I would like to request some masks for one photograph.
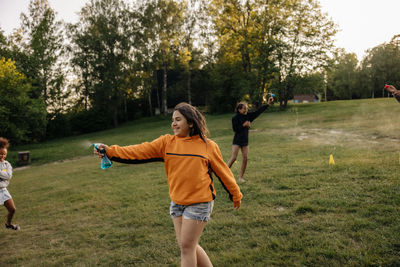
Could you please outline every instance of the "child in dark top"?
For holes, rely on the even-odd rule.
[[[236,110],[236,115],[232,119],[232,126],[234,133],[234,137],[232,147],[232,155],[227,165],[231,167],[236,160],[238,155],[239,149],[241,149],[242,155],[242,162],[240,174],[238,182],[242,182],[246,181],[243,178],[247,165],[249,147],[248,149],[248,135],[251,124],[257,117],[269,107],[271,102],[269,102],[274,100],[269,98],[267,104],[262,106],[253,112],[248,112],[248,104],[245,102],[241,102],[237,105]]]

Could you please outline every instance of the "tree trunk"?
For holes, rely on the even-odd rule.
[[[163,69],[163,83],[162,100],[162,111],[165,116],[167,115],[167,64],[164,64]]]
[[[148,100],[149,106],[150,116],[153,116],[152,104],[151,97],[151,86],[149,86],[148,91]],[[144,88],[145,84],[145,83],[142,79],[142,85]]]
[[[287,107],[288,99],[285,99],[284,104],[284,109],[288,108]]]
[[[161,112],[161,106],[159,92],[158,80],[158,76],[156,73],[156,85],[157,83],[156,91],[157,103],[159,111]]]
[[[89,93],[89,85],[88,80],[85,74],[84,79],[84,99],[85,111],[88,111]]]
[[[187,85],[188,99],[188,103],[191,104],[192,104],[191,99],[191,76],[190,65],[188,66]]]
[[[266,82],[266,79],[264,78],[261,79],[261,84],[258,86],[260,86],[259,91],[257,102],[258,107],[260,107],[262,105],[263,101],[264,94],[264,90]]]
[[[149,92],[148,97],[149,106],[150,116],[153,116],[152,104],[151,99],[151,95]]]
[[[114,109],[113,112],[113,121],[114,127],[117,127],[118,125],[118,111],[116,107],[112,108]]]
[[[324,75],[324,98],[326,103],[327,101],[327,85],[328,87],[327,83],[328,85],[327,78],[328,80],[327,76],[327,72],[325,70]]]
[[[127,96],[125,96],[123,100],[124,109],[124,113],[125,121],[128,121],[128,116],[127,103],[126,98],[127,100]]]

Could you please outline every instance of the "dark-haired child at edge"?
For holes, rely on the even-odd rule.
[[[21,228],[17,225],[13,225],[12,222],[13,217],[16,211],[16,208],[13,200],[7,188],[12,177],[12,167],[9,162],[5,160],[7,156],[9,146],[9,142],[7,139],[0,137],[0,204],[5,206],[8,212],[6,221],[5,226],[8,229],[14,230],[18,230]]]
[[[231,171],[224,162],[218,145],[207,137],[208,131],[204,116],[192,105],[185,103],[180,103],[174,109],[171,126],[174,135],[166,134],[150,142],[122,147],[117,145],[109,146],[103,144],[99,145],[99,149],[104,149],[108,157],[113,161],[132,164],[159,161],[164,162],[169,188],[169,194],[171,199],[170,208],[170,215],[173,221],[176,237],[181,253],[181,266],[212,266],[210,259],[199,243],[204,228],[211,215],[216,194],[213,181],[212,172],[216,175],[229,195],[236,210],[240,207],[242,195]],[[104,155],[95,149],[94,153],[100,156]]]
[[[249,149],[249,130],[252,122],[263,112],[269,107],[273,99],[269,98],[267,104],[263,105],[254,112],[248,112],[248,106],[247,102],[241,102],[237,105],[235,110],[236,112],[232,119],[232,127],[234,132],[234,136],[232,146],[232,154],[231,158],[227,164],[230,169],[233,164],[237,158],[239,150],[240,149],[242,153],[242,162],[238,182],[245,182],[244,175],[247,165]]]

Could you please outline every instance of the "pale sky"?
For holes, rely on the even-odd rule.
[[[328,16],[339,26],[340,32],[336,34],[336,46],[343,48],[349,53],[355,53],[360,61],[364,55],[365,50],[372,48],[383,43],[388,43],[394,35],[400,34],[400,0],[320,0],[323,11],[328,13]]]
[[[349,53],[355,53],[360,61],[364,55],[365,50],[372,48],[380,44],[389,42],[393,36],[400,33],[400,0],[320,0],[323,11],[328,13],[328,15],[339,27],[340,31],[336,36],[336,46],[343,48]],[[30,0],[0,0],[0,27],[7,35],[20,26],[20,17],[21,11],[28,15],[28,8]],[[76,14],[84,5],[89,0],[49,0],[51,7],[57,12],[58,18],[68,22],[76,22],[78,18]]]

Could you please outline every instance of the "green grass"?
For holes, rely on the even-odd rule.
[[[376,99],[293,105],[285,112],[265,112],[253,123],[250,138],[249,162],[246,173],[247,182],[240,184],[244,197],[241,209],[235,211],[220,184],[216,181],[217,198],[211,220],[207,225],[200,242],[207,252],[215,266],[400,266],[400,166],[399,161],[400,105],[392,99]],[[125,145],[148,141],[169,132],[170,118],[135,121],[116,129],[24,147],[10,148],[13,158],[17,151],[31,150],[32,167],[15,171],[9,188],[18,208],[15,220],[23,228],[19,233],[0,228],[0,238],[3,249],[1,260],[3,266],[179,266],[180,256],[171,220],[168,215],[169,203],[168,190],[163,164],[125,165],[116,163],[112,168],[105,171],[99,168],[99,159],[91,155],[90,143],[95,141]],[[230,121],[232,114],[206,117],[213,138],[219,145],[225,160],[229,160],[233,135]],[[241,156],[231,169],[238,175]],[[330,153],[334,156],[336,165],[328,165]]]

